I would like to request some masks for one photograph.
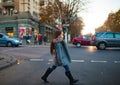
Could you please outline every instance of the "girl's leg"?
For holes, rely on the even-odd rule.
[[[49,81],[47,81],[47,78],[52,71],[56,69],[57,66],[53,65],[52,67],[49,67],[45,73],[41,78],[43,80],[45,81],[43,82],[49,83]]]
[[[78,82],[78,80],[74,79],[70,71],[70,69],[68,65],[64,65],[66,66],[62,66],[65,68],[66,72],[65,73],[68,78],[69,78],[70,82],[70,84],[73,84]]]
[[[50,70],[55,70],[57,66],[54,65],[48,68],[52,69]]]
[[[68,65],[64,65],[63,67],[64,67],[66,72],[70,72],[70,69]]]

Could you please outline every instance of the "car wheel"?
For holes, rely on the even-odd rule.
[[[77,42],[76,47],[81,47],[81,45],[82,44],[78,43]]]
[[[20,45],[15,45],[15,47],[18,47]]]
[[[98,44],[97,48],[101,50],[105,50],[106,46],[107,45],[103,42],[102,42]]]
[[[8,47],[12,47],[12,43],[10,42],[8,42],[7,45]]]

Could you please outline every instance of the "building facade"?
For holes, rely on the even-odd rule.
[[[25,39],[29,34],[29,36],[33,37],[39,33],[44,34],[42,35],[47,34],[48,39],[51,40],[52,36],[53,38],[53,33],[54,29],[51,29],[53,28],[47,25],[43,25],[40,23],[40,19],[39,14],[41,12],[40,10],[40,6],[43,6],[47,4],[47,1],[45,0],[0,0],[0,32],[7,34],[10,37],[14,37],[19,38],[23,40],[25,43]],[[34,43],[34,39],[32,38],[31,38],[31,42],[32,40]]]
[[[39,8],[40,0],[0,0],[0,32],[7,34],[10,37],[16,37],[22,39],[26,36],[30,35],[32,37],[35,33],[39,33],[40,27],[39,28],[40,23],[39,18]]]

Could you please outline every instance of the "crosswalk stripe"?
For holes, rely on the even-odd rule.
[[[90,62],[94,63],[98,63],[96,62],[101,63],[107,63],[107,61],[103,61],[95,60],[91,60]]]
[[[30,61],[44,61],[44,59],[30,59]]]
[[[108,61],[104,61],[96,60],[90,60],[91,63],[108,63]],[[41,62],[45,60],[43,59],[29,59],[29,61],[35,62],[39,62],[40,61]],[[72,62],[77,63],[84,63],[86,61],[84,60],[72,60]],[[113,63],[120,63],[120,61],[113,61]],[[48,62],[53,62],[53,59],[49,59]]]
[[[51,62],[54,60],[52,59],[47,60],[50,62]]]
[[[120,63],[120,61],[114,61],[114,63]]]
[[[83,60],[72,60],[72,62],[86,62]]]

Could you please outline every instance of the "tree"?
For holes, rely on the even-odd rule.
[[[83,29],[84,24],[81,17],[78,17],[74,22],[73,21],[71,25],[70,23],[70,29],[69,33],[70,33],[72,37],[74,37],[80,34],[81,34],[81,30]]]
[[[47,2],[46,6],[41,6],[40,11],[41,11],[40,16],[40,18],[41,22],[46,23],[48,23],[54,25],[55,20],[59,18],[61,19],[61,23],[64,24],[72,24],[73,22],[77,17],[76,18],[77,13],[83,10],[84,10],[85,5],[87,4],[87,0],[82,1],[84,0],[47,0]]]
[[[112,31],[119,32],[120,32],[120,10],[118,10],[115,14],[113,24],[114,22],[114,29],[112,29]]]
[[[120,10],[116,11],[118,12],[113,13],[109,13],[107,20],[104,22],[104,24],[96,29],[98,31],[107,31],[120,32]]]

